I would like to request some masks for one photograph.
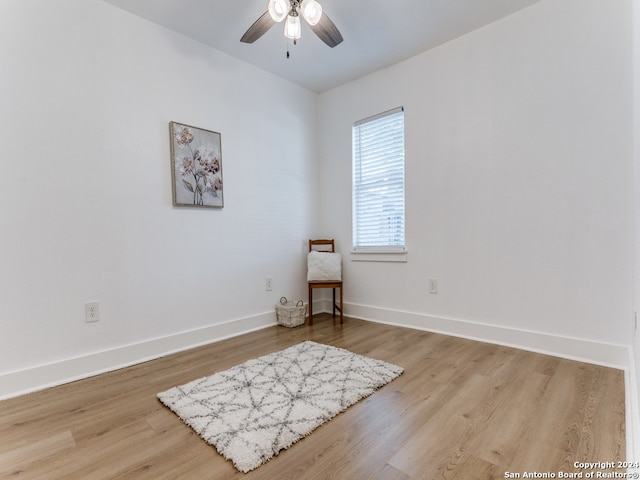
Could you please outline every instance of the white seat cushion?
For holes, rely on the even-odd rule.
[[[338,281],[342,281],[341,272],[341,254],[338,253],[313,251],[308,254],[307,262],[308,266],[308,281],[322,281],[327,280]]]

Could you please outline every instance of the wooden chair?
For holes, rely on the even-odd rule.
[[[340,324],[343,324],[343,284],[342,280],[314,280],[308,282],[309,314],[309,325],[313,325],[313,290],[317,288],[332,288],[333,296],[333,316],[335,319],[335,312],[337,308],[340,313]],[[335,245],[333,239],[329,240],[319,239],[321,240],[309,240],[309,253],[314,249],[318,251],[325,251],[335,253]],[[336,304],[336,288],[340,289],[339,306]]]

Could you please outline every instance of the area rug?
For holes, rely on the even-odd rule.
[[[404,371],[401,367],[353,353],[346,350],[309,341],[305,341],[284,350],[253,359],[232,368],[159,393],[158,398],[206,441],[212,445],[240,471],[245,473],[256,468],[313,431],[317,427],[400,375]]]

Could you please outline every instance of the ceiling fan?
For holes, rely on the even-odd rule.
[[[335,25],[326,14],[323,14],[321,5],[315,0],[269,0],[268,9],[245,33],[241,38],[241,42],[248,43],[253,43],[266,33],[273,25],[286,19],[284,27],[284,36],[294,40],[294,45],[301,35],[300,12],[312,30],[324,43],[333,48],[343,41],[343,37]]]

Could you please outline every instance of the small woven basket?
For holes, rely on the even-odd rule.
[[[289,327],[296,327],[304,324],[307,307],[301,299],[296,302],[290,301],[285,297],[281,297],[280,304],[276,304],[277,323],[282,326]]]

